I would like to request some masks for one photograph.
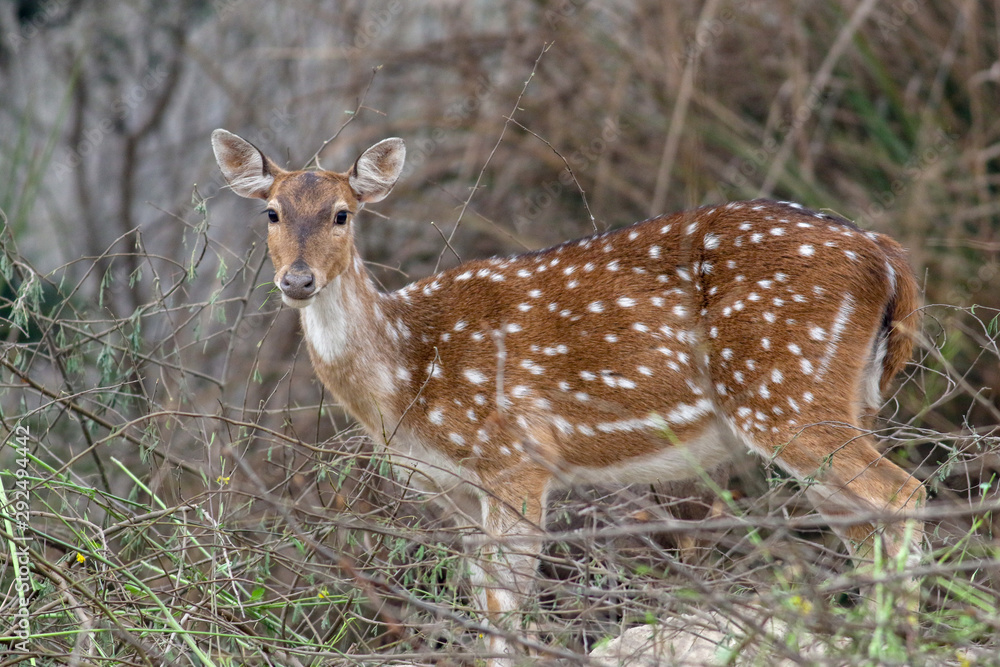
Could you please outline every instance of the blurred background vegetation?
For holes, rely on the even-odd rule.
[[[932,664],[996,643],[1000,623],[994,514],[1000,450],[1000,355],[997,344],[1000,297],[1000,5],[966,0],[805,0],[413,2],[343,2],[10,0],[0,3],[0,351],[0,430],[30,429],[26,478],[12,437],[0,454],[0,479],[9,493],[17,479],[29,479],[32,598],[16,595],[13,555],[0,556],[0,619],[29,605],[39,661],[313,664],[328,661],[471,654],[477,644],[456,535],[423,498],[400,489],[313,376],[294,316],[272,296],[261,207],[224,192],[207,137],[216,126],[237,132],[289,167],[304,167],[316,152],[323,168],[346,169],[361,150],[387,135],[407,140],[408,166],[391,197],[362,216],[358,243],[375,277],[388,289],[465,259],[532,249],[677,209],[744,198],[779,197],[837,213],[902,241],[924,291],[927,340],[884,410],[878,433],[893,455],[932,489],[931,558],[924,590],[926,642],[880,640],[882,664]],[[738,471],[720,487],[568,493],[549,526],[566,537],[548,548],[540,597],[529,614],[531,633],[543,644],[578,653],[636,623],[751,590],[803,619],[796,581],[819,581],[845,569],[841,547],[822,530],[765,524],[767,515],[805,516],[794,487],[769,472]],[[650,497],[677,519],[696,516],[720,496],[730,512],[762,524],[704,523],[701,559],[678,558],[682,520],[650,531]],[[643,528],[627,539],[600,533],[626,516]],[[568,529],[584,530],[589,540],[574,542]],[[0,642],[14,632],[0,620]],[[776,562],[790,573],[771,579]]]

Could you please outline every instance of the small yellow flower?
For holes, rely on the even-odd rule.
[[[321,599],[325,599],[328,595],[328,590],[324,586],[318,593],[318,598]]]
[[[217,477],[217,482],[221,484],[228,484],[230,480],[230,476],[225,476],[221,475]]]
[[[76,556],[76,559],[78,563],[84,563],[87,557],[82,554],[83,553],[78,552]]]
[[[811,601],[805,599],[800,596],[797,595],[790,597],[790,601],[793,607],[804,613],[809,613],[812,609],[812,605]]]

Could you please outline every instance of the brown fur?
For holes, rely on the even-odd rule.
[[[896,277],[896,288],[887,308],[887,350],[880,382],[881,391],[886,392],[896,376],[910,359],[920,329],[921,321],[920,303],[918,285],[905,257],[905,252],[900,245],[890,238],[880,235],[877,241],[893,267]]]

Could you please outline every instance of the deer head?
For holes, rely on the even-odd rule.
[[[399,138],[385,139],[363,152],[348,172],[342,173],[320,170],[289,171],[281,168],[251,143],[223,129],[216,129],[212,135],[212,145],[218,163],[226,180],[234,192],[243,197],[265,200],[268,220],[268,248],[275,270],[274,282],[280,290],[285,304],[297,308],[308,306],[320,291],[348,268],[354,254],[354,216],[366,203],[380,201],[388,195],[401,173],[405,157],[405,143]]]

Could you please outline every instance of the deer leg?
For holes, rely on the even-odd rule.
[[[890,564],[905,557],[905,566],[919,562],[923,535],[923,523],[912,519],[879,521],[876,515],[889,515],[919,508],[927,498],[923,486],[909,474],[885,458],[875,449],[873,436],[854,428],[825,423],[808,426],[791,436],[787,442],[774,448],[774,457],[779,464],[807,484],[806,493],[820,514],[832,520],[832,528],[844,542],[856,562],[869,563],[875,555],[875,536],[880,534],[884,556]],[[906,583],[905,601],[908,609],[915,612],[919,601],[917,582],[909,579]],[[840,521],[853,516],[872,516],[871,520],[845,524]]]
[[[926,500],[926,491],[918,481],[881,455],[875,448],[872,436],[863,435],[833,452],[829,472],[818,476],[818,483],[806,489],[810,500],[823,516],[834,520],[833,529],[844,542],[856,562],[863,563],[866,569],[875,561],[876,535],[881,537],[882,556],[890,569],[898,564],[907,570],[919,563],[922,551],[923,523],[914,519],[877,521],[836,525],[838,519],[855,515],[891,514],[920,508]],[[919,584],[914,578],[907,578],[903,584],[903,600],[907,610],[914,614],[919,608]]]
[[[496,491],[484,494],[482,505],[482,524],[485,534],[470,561],[472,580],[478,608],[501,634],[491,634],[488,639],[488,646],[491,657],[488,662],[489,667],[505,667],[511,664],[515,653],[504,635],[520,628],[519,611],[525,599],[533,593],[543,530],[544,508],[549,478],[542,470],[519,471],[516,481],[506,480],[506,484],[490,484]]]

